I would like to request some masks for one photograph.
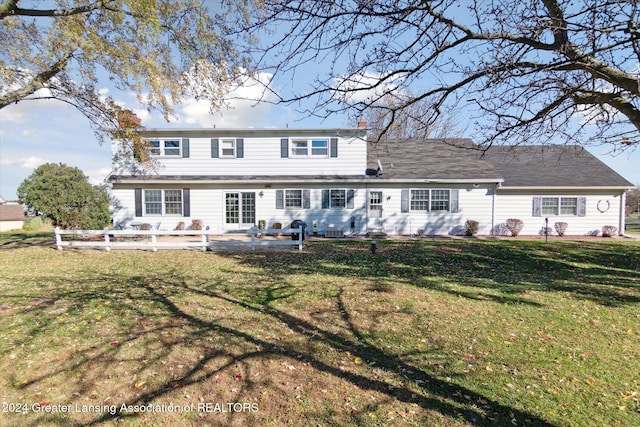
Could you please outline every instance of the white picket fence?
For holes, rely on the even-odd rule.
[[[249,248],[254,251],[257,247],[282,246],[296,246],[300,252],[303,246],[302,228],[288,229],[259,229],[255,226],[249,230],[251,240],[235,240],[220,238],[209,240],[210,230],[115,230],[106,228],[102,230],[62,230],[56,226],[55,231],[57,249],[61,250],[65,247],[103,248],[107,251],[114,249],[133,249],[158,251],[158,249],[199,249],[204,251],[208,248]],[[167,240],[157,239],[161,236],[201,236],[198,241],[179,240],[175,239]],[[297,233],[298,240],[280,240],[260,237],[278,234],[288,235]],[[104,236],[104,240],[77,240],[69,239],[63,240],[63,236],[80,236],[84,239],[99,236]]]

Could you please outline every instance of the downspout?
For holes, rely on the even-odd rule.
[[[492,195],[492,205],[491,220],[491,224],[490,235],[494,235],[495,225],[495,212],[496,196],[497,190],[500,184],[499,183],[499,182],[495,184],[494,191]]]
[[[365,212],[365,219],[364,234],[368,233],[369,229],[368,230],[369,222],[369,208],[368,210],[370,198],[369,197],[368,186],[368,182],[365,182],[365,206],[364,204]],[[361,234],[362,232],[363,231],[361,227]]]
[[[625,219],[626,197],[626,192],[622,191],[620,199],[619,218],[619,226],[618,228],[620,237],[621,236],[623,236],[626,230],[625,229]]]

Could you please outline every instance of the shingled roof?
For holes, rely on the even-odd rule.
[[[24,210],[21,205],[13,204],[0,204],[0,221],[25,221],[25,214]]]
[[[381,161],[383,172],[377,179],[386,180],[485,180],[503,181],[501,187],[589,187],[616,188],[633,187],[633,185],[581,146],[549,145],[539,145],[495,146],[483,151],[469,139],[412,139],[408,140],[387,140],[368,146],[368,167],[374,172],[378,167],[377,160]]]
[[[384,180],[444,180],[492,180],[496,182],[501,181],[501,175],[490,162],[479,158],[477,146],[469,139],[410,139],[406,140],[388,140],[369,145],[367,167],[373,171],[377,170],[379,159],[382,166],[383,172],[378,178]]]
[[[479,158],[490,163],[504,179],[503,187],[617,187],[634,187],[632,184],[586,150],[580,146],[550,145],[519,145],[517,146],[497,146],[491,147]]]

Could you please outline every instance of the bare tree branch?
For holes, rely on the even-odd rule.
[[[521,141],[546,143],[557,139],[574,143],[621,143],[620,135],[625,135],[624,140],[640,144],[640,69],[638,63],[640,56],[640,2],[608,0],[600,2],[585,0],[568,3],[555,0],[518,1],[506,0],[501,2],[438,0],[419,2],[404,0],[392,3],[380,0],[274,0],[265,2],[265,12],[247,31],[256,32],[275,25],[285,34],[258,54],[258,65],[278,78],[286,78],[315,64],[321,64],[329,69],[326,73],[317,72],[312,86],[282,94],[281,101],[298,104],[306,100],[316,101],[304,113],[323,118],[335,113],[350,112],[354,115],[379,107],[380,102],[390,96],[404,100],[389,111],[395,114],[421,100],[429,99],[432,110],[425,113],[425,123],[435,123],[439,114],[453,108],[466,111],[477,139],[484,143]]]

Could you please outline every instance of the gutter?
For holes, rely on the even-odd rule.
[[[500,188],[503,190],[597,190],[608,191],[612,190],[619,191],[625,191],[629,189],[636,188],[633,186],[501,186]]]
[[[488,184],[500,185],[503,180],[489,179],[468,179],[463,180],[457,179],[400,179],[378,180],[365,177],[351,177],[327,179],[318,179],[313,176],[305,177],[298,177],[291,179],[281,179],[258,178],[247,176],[233,179],[187,179],[170,179],[153,177],[147,178],[136,177],[126,178],[117,178],[111,181],[113,184],[146,184],[153,183],[200,184],[243,184],[252,183],[275,184],[302,183],[308,184],[335,183],[343,183],[347,182],[362,183],[369,185],[377,183],[381,185],[390,184]]]
[[[255,128],[185,128],[158,128],[148,129],[142,128],[137,130],[142,137],[161,137],[165,139],[175,137],[198,137],[207,138],[221,136],[231,136],[235,137],[250,136],[277,137],[300,136],[334,137],[339,136],[365,137],[367,129],[363,128],[289,128],[284,129],[268,128],[263,129]]]

